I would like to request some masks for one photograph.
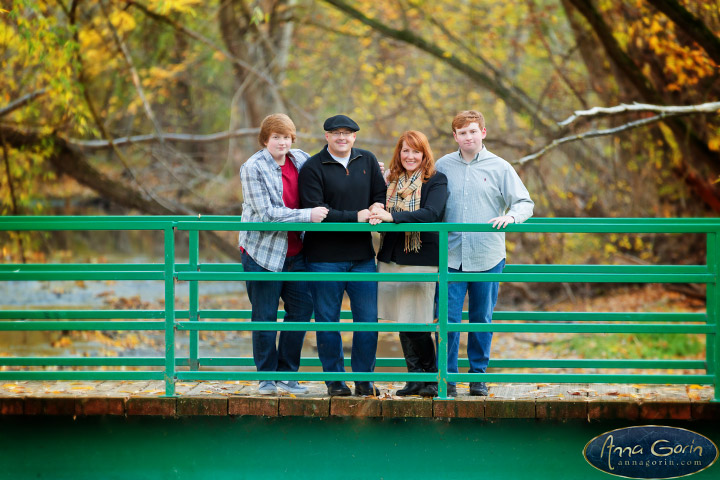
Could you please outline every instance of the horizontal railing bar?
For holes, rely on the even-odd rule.
[[[635,369],[639,368],[648,369],[706,369],[707,363],[702,360],[651,360],[629,359],[491,359],[489,363],[489,368],[616,368]],[[469,364],[466,358],[465,363]]]
[[[94,371],[0,371],[0,380],[99,380],[164,380],[164,372],[160,371]]]
[[[706,322],[707,318],[707,313],[682,313],[660,312],[540,312],[518,311],[494,311],[492,318],[494,320],[505,321],[557,321],[561,322],[574,321],[613,321],[617,322],[622,321],[635,322],[642,321],[685,322]],[[463,311],[463,319],[468,319],[468,311]]]
[[[39,281],[86,280],[164,280],[164,272],[160,271],[155,272],[143,271],[71,271],[64,272],[56,271],[9,272],[7,271],[0,271],[0,281]]]
[[[541,273],[448,273],[448,281],[503,282],[533,282],[602,283],[715,283],[715,275],[709,273],[705,274],[641,274],[619,273],[611,274]],[[435,273],[403,273],[311,272],[254,272],[250,273],[216,272],[177,272],[178,280],[191,281],[245,281],[249,280],[284,281],[371,281],[376,282],[393,281],[437,282],[440,276]]]
[[[684,322],[704,322],[708,319],[706,313],[633,312],[540,312],[518,311],[495,311],[492,316],[493,320],[502,321],[556,321],[560,322],[575,321],[623,321],[636,322],[641,321]],[[0,310],[0,319],[159,319],[164,318],[165,314],[164,310]],[[199,319],[251,319],[251,310],[209,310],[198,310]],[[190,314],[188,310],[178,310],[174,313],[177,319],[188,319]],[[352,311],[341,311],[340,319],[352,319]],[[278,311],[278,320],[285,317],[285,311]],[[462,318],[468,320],[468,312],[464,310]]]
[[[0,331],[48,331],[73,330],[165,330],[165,321],[96,321],[63,321],[65,320],[51,321],[36,320],[28,321],[17,320],[15,321],[0,321]]]
[[[712,274],[641,274],[624,273],[606,274],[552,273],[449,273],[448,281],[539,282],[599,283],[714,283],[716,277]],[[440,277],[436,273],[365,273],[345,272],[341,273],[299,272],[177,272],[178,280],[187,281],[236,281],[255,280],[278,281],[372,281],[376,282],[394,281],[437,282]],[[164,280],[164,271],[44,271],[20,272],[0,271],[0,281],[79,280]]]
[[[448,331],[455,332],[527,332],[582,333],[671,333],[694,334],[714,334],[716,329],[714,325],[696,325],[640,324],[627,324],[623,325],[611,324],[568,324],[546,323],[491,323],[483,324],[453,323],[448,325]]]
[[[254,272],[178,272],[178,280],[217,281],[234,281],[257,280],[280,281],[296,280],[311,281],[371,281],[375,282],[382,281],[401,281],[438,282],[438,274],[434,273],[381,273],[335,272]]]
[[[464,273],[448,273],[448,281],[479,281],[510,282],[541,282],[594,283],[715,283],[715,274],[642,274],[620,273],[609,274],[603,273],[592,274],[574,273]]]
[[[178,331],[204,331],[208,330],[227,331],[361,331],[396,332],[400,331],[421,332],[434,332],[437,324],[385,323],[356,323],[340,322],[336,323],[300,322],[234,322],[230,321],[224,322],[206,322],[182,321],[175,324]]]
[[[25,319],[29,320],[34,319],[157,319],[164,318],[165,314],[164,310],[0,310],[0,319]],[[189,318],[187,314],[185,318]]]
[[[504,267],[504,273],[664,273],[687,274],[705,274],[709,273],[707,266],[703,265],[581,265],[559,264],[548,265],[542,264],[509,264]],[[176,271],[181,272],[191,271],[210,272],[243,272],[242,264],[238,263],[216,264],[201,264],[196,268],[188,264],[176,264]]]
[[[505,266],[503,274],[512,273],[591,273],[656,274],[710,274],[708,268],[702,265],[554,265],[510,264]],[[88,263],[84,264],[0,264],[0,274],[7,273],[15,274],[20,273],[40,272],[44,273],[98,272],[112,273],[119,272],[164,272],[165,265],[160,263],[126,264],[99,264]],[[220,264],[201,264],[197,267],[183,263],[175,263],[176,272],[199,272],[204,273],[225,272],[240,273],[244,271],[242,265],[238,263]]]
[[[490,359],[489,368],[635,368],[658,369],[705,369],[707,364],[702,360],[644,360],[632,359],[628,360],[612,359]],[[198,359],[200,366],[255,366],[253,357],[202,357]],[[376,362],[376,367],[406,367],[405,358],[391,358],[377,357]],[[304,357],[300,361],[300,366],[321,366],[320,359]],[[457,361],[460,367],[470,366],[467,358],[461,358]],[[189,358],[179,359],[178,365],[187,365]],[[348,368],[351,364],[350,358],[344,358],[344,365]]]
[[[490,359],[489,368],[604,368],[685,369],[706,369],[706,362],[701,360],[643,360],[631,359],[627,360],[613,359]],[[164,366],[165,357],[0,357],[0,366]],[[227,366],[242,366],[255,367],[254,359],[250,357],[199,357],[198,361],[200,366],[214,367]],[[406,367],[405,358],[379,357],[376,360],[376,367]],[[304,357],[300,361],[300,366],[317,367],[321,366],[319,358]],[[190,357],[176,357],[176,366],[190,366]],[[459,367],[465,367],[470,364],[466,358],[460,358]],[[351,364],[351,359],[345,358],[344,363],[348,368]]]
[[[13,272],[33,272],[37,271],[48,272],[73,272],[77,271],[98,272],[98,271],[105,272],[129,271],[140,272],[164,272],[165,265],[160,263],[156,264],[151,263],[135,264],[131,263],[127,264],[102,264],[92,263],[70,264],[55,264],[42,263],[38,264],[0,264],[0,273]]]
[[[0,224],[15,221],[25,221],[41,223],[60,221],[71,219],[75,221],[93,224],[120,221],[126,222],[143,221],[191,221],[207,223],[207,222],[222,221],[237,222],[241,219],[241,215],[191,215],[84,215],[80,216],[66,215],[26,215],[8,216],[0,220]],[[587,223],[618,224],[633,223],[690,224],[719,222],[715,217],[674,217],[670,218],[658,217],[531,217],[525,223]]]
[[[400,379],[432,381],[437,379],[437,373],[376,372],[262,372],[248,371],[244,372],[230,371],[179,371],[175,373],[178,380],[296,380],[319,381],[383,381],[392,382]]]
[[[0,219],[0,230],[70,230],[161,229],[174,224],[179,230],[226,230],[235,231],[240,229],[241,216],[206,216],[202,217],[188,216],[90,216],[81,218],[68,216],[14,216]],[[631,233],[635,232],[652,233],[692,233],[717,232],[720,228],[720,222],[713,218],[669,219],[629,218],[532,218],[523,223],[508,225],[504,230],[521,232],[540,231],[544,232]],[[492,231],[492,226],[488,224],[382,224],[374,226],[366,224],[336,223],[299,223],[293,224],[281,223],[263,224],[244,222],[241,228],[249,230],[314,231]]]
[[[715,334],[715,325],[697,324],[670,325],[664,324],[582,324],[548,323],[453,323],[448,325],[448,331],[457,332],[545,332],[568,333],[672,333],[695,334]],[[346,322],[330,323],[306,322],[238,322],[234,321],[216,322],[196,322],[185,321],[176,323],[177,330],[200,331],[214,330],[223,331],[376,331],[381,332],[420,331],[434,332],[438,329],[438,324],[390,323],[350,323]]]
[[[621,321],[639,322],[651,321],[674,322],[705,322],[708,318],[706,313],[689,313],[653,312],[541,312],[519,311],[494,311],[492,320],[511,321]],[[217,310],[209,309],[197,311],[200,319],[251,319],[251,310]],[[176,318],[189,319],[189,312],[185,310],[177,310]],[[352,319],[352,311],[341,311],[340,319]],[[285,317],[285,311],[278,311],[278,320]],[[469,317],[468,311],[463,311],[462,318],[466,321]]]
[[[461,323],[448,325],[448,331],[457,332],[525,332],[582,333],[648,333],[715,334],[715,325],[630,324],[626,325],[608,324],[507,323],[472,324]],[[398,332],[402,331],[417,332],[437,332],[437,324],[362,323],[272,322],[236,322],[232,321],[220,322],[196,322],[182,321],[175,324],[179,331],[352,331]],[[165,322],[143,321],[52,321],[34,320],[28,321],[16,320],[14,321],[0,321],[0,331],[52,331],[73,330],[77,331],[102,330],[165,330]]]
[[[535,224],[540,223],[578,223],[582,224],[587,223],[618,224],[634,223],[655,224],[664,224],[668,222],[675,224],[700,224],[717,221],[717,218],[707,217],[693,217],[689,218],[685,217],[668,218],[638,217],[531,217],[524,223],[531,223]]]
[[[435,232],[487,232],[498,231],[488,224],[432,223],[413,223],[372,225],[360,223],[264,223],[245,222],[239,225],[237,221],[210,221],[204,222],[180,221],[176,223],[177,229],[191,231],[195,230],[234,231],[240,230],[253,231],[370,231],[387,232],[404,231]],[[582,224],[577,222],[537,223],[528,222],[508,225],[503,230],[509,232],[572,233],[704,233],[720,231],[720,222],[710,218],[704,222],[686,223],[638,223],[632,219],[624,222],[614,223],[587,222]]]
[[[589,265],[555,264],[550,265],[544,264],[509,264],[504,267],[503,273],[597,273],[608,274],[613,273],[654,274],[707,274],[711,273],[706,265]]]
[[[0,221],[0,231],[73,231],[82,230],[86,231],[131,230],[150,230],[161,231],[172,226],[177,222],[170,220],[164,220],[158,221],[135,219],[124,221],[119,217],[112,217],[103,221],[82,223],[60,217],[54,221],[47,221],[41,222],[20,220],[16,220],[4,222]]]
[[[633,374],[548,374],[526,373],[486,373],[482,374],[448,374],[448,381],[470,382],[474,381],[523,383],[622,383],[671,384],[712,384],[714,380],[714,375]],[[370,372],[260,372],[249,371],[245,372],[229,371],[180,371],[176,373],[177,380],[244,380],[248,381],[267,380],[343,381],[369,381],[392,382],[402,379],[413,379],[431,381],[438,379],[436,373]]]
[[[0,365],[7,366],[164,366],[165,362],[165,357],[16,357],[12,358],[0,357]]]
[[[713,375],[634,374],[548,374],[526,373],[485,373],[461,374],[448,374],[448,381],[471,382],[481,381],[486,382],[529,383],[602,383],[613,384],[617,383],[648,384],[711,384],[715,381]]]

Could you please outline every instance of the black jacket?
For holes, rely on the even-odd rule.
[[[421,232],[421,247],[419,252],[404,252],[405,232],[386,232],[384,236],[380,250],[377,257],[379,261],[388,262],[394,262],[401,265],[437,266],[439,261],[439,237],[437,232]],[[448,195],[447,184],[447,177],[442,173],[438,172],[422,185],[420,208],[411,212],[392,212],[394,223],[427,223],[438,222],[442,220]]]
[[[326,146],[322,151],[308,159],[299,172],[299,189],[301,208],[311,208],[322,205],[330,210],[324,222],[357,222],[357,213],[377,202],[384,203],[386,187],[375,155],[365,150],[353,148],[347,168],[332,158]],[[333,262],[356,261],[372,259],[375,253],[370,232],[306,232],[303,240],[305,257],[311,262]]]

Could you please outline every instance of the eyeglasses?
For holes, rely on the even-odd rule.
[[[349,138],[353,136],[356,132],[346,132],[336,131],[332,131],[327,133],[336,138],[340,138],[345,137]]]

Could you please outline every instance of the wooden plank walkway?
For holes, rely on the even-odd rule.
[[[164,397],[164,383],[160,381],[17,381],[0,383],[0,415],[69,415],[76,416],[99,415],[156,415],[172,417],[194,415],[235,416],[242,415],[276,417],[282,416],[341,417],[376,417],[395,418],[418,417],[495,419],[505,418],[570,419],[602,420],[619,419],[644,421],[659,420],[720,420],[720,402],[713,402],[713,387],[694,385],[555,384],[489,384],[489,397],[469,396],[467,384],[458,384],[458,398],[446,400],[436,400],[417,397],[400,397],[392,395],[403,383],[376,382],[382,393],[377,397],[329,397],[323,382],[300,382],[309,388],[308,394],[294,395],[282,392],[274,396],[257,395],[257,382],[225,381],[180,382],[176,384],[177,397]]]

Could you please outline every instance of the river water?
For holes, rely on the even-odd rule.
[[[77,309],[82,310],[123,309],[138,309],[151,310],[164,308],[164,283],[160,281],[21,281],[0,282],[0,309],[29,310]],[[111,356],[115,357],[164,356],[164,331],[46,332],[30,331],[26,332],[0,332],[0,354],[11,356]],[[199,297],[200,309],[222,309],[247,310],[251,308],[245,290],[244,282],[199,282]],[[251,333],[246,331],[232,332],[200,332],[200,356],[216,357],[252,356]],[[378,356],[398,357],[402,355],[397,339],[397,334],[380,332]],[[188,282],[177,282],[176,287],[176,309],[187,309],[189,301]],[[187,332],[178,332],[176,339],[177,356],[188,356],[189,336]],[[308,332],[302,355],[316,357],[317,353],[314,332]],[[351,346],[352,332],[342,333],[347,355]],[[344,309],[350,309],[346,300]]]

